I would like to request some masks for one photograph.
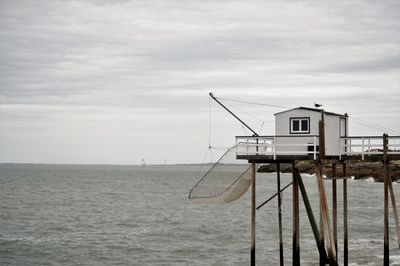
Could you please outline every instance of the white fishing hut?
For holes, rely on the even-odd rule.
[[[325,142],[325,156],[339,156],[343,151],[340,150],[340,137],[346,137],[348,125],[347,120],[347,114],[343,115],[329,112],[324,112],[320,109],[309,108],[305,107],[299,107],[281,112],[275,114],[275,138],[276,150],[278,153],[297,154],[303,154],[319,150],[319,122],[322,116],[322,111],[324,116]]]
[[[236,136],[237,148],[237,159],[258,160],[266,161],[285,160],[300,160],[337,159],[349,158],[357,160],[358,159],[380,160],[383,153],[383,140],[382,136],[348,136],[348,117],[347,113],[343,114],[328,112],[318,108],[299,107],[287,110],[275,114],[275,135],[271,136]],[[389,147],[388,155],[396,158],[400,155],[399,146],[399,136],[388,137]]]

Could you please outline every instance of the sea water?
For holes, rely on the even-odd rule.
[[[2,164],[0,168],[0,265],[248,265],[250,254],[250,191],[238,200],[229,204],[217,205],[195,204],[188,200],[189,190],[206,170],[202,166],[109,166]],[[348,180],[349,228],[349,265],[383,265],[383,184],[364,180]],[[279,260],[277,202],[275,198],[257,211],[257,231],[256,254],[258,265],[277,265]],[[318,253],[303,203],[300,203],[300,248],[302,265],[318,265]],[[283,219],[285,264],[291,263],[291,208],[291,186],[283,194]],[[260,204],[276,192],[276,174],[257,174],[257,204]],[[400,265],[400,256],[392,211],[389,212],[391,265]],[[338,180],[338,191],[339,265],[343,258],[342,181]],[[319,217],[317,198],[318,194],[315,176],[303,177],[317,221]],[[331,206],[331,181],[326,179],[325,184]],[[281,188],[291,181],[291,175],[283,174]],[[400,184],[393,183],[396,198],[400,199]]]

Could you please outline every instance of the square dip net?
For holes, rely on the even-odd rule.
[[[189,192],[189,199],[196,202],[205,203],[212,203],[216,204],[221,203],[227,203],[235,200],[241,197],[249,188],[252,182],[252,167],[248,164],[233,164],[236,160],[236,145],[228,150],[206,173]]]

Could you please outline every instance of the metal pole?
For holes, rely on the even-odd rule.
[[[388,138],[387,140],[388,135],[384,133],[383,138],[383,146],[384,156],[383,160],[384,166],[384,215],[384,265],[387,266],[389,265],[389,234],[388,213],[388,160],[387,156],[388,148]]]
[[[284,265],[283,246],[283,242],[282,223],[282,211],[281,206],[282,202],[281,198],[280,177],[280,163],[277,163],[277,179],[278,207],[278,214],[279,234],[279,243],[280,265],[282,266]]]
[[[295,176],[295,165],[293,162],[292,166],[293,180],[293,232],[292,247],[293,259],[292,264],[298,266],[300,265],[300,257],[299,236],[299,191],[297,179]]]
[[[343,228],[344,232],[343,249],[343,265],[346,266],[348,265],[348,221],[347,217],[348,215],[347,190],[347,169],[346,163],[343,163]]]
[[[252,164],[252,186],[251,207],[251,255],[250,253],[251,259],[251,266],[255,266],[256,262],[255,252],[256,236],[256,167],[254,161]]]

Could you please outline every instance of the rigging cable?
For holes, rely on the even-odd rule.
[[[211,141],[211,99],[209,96],[209,137],[208,142],[209,140],[208,150],[210,157],[210,163],[213,163],[214,162],[214,158],[212,150]]]
[[[238,107],[231,104],[225,102],[226,105],[233,109],[237,110],[237,111],[246,115],[253,118],[254,119],[260,122],[260,128],[258,133],[261,134],[261,130],[262,130],[265,123],[272,122],[276,120],[263,120],[254,115],[243,110],[239,108]],[[231,100],[231,101],[240,102],[242,101]],[[223,100],[222,98],[218,98],[218,99]]]
[[[218,99],[228,101],[242,103],[256,105],[266,106],[271,107],[282,108],[287,109],[291,109],[292,107],[283,106],[277,105],[268,104],[264,103],[251,102],[247,101],[236,100],[225,98],[215,97]]]
[[[379,125],[374,124],[358,118],[350,117],[353,121],[361,125],[374,129],[381,130],[385,131],[386,130],[391,132],[395,134],[400,134],[400,132],[389,128],[383,127]],[[241,103],[248,104],[264,106],[273,107],[290,109],[291,107],[276,105],[269,104],[256,102],[244,101],[231,99],[225,98],[220,98],[218,97],[217,99],[228,101]],[[265,121],[263,121],[253,116],[253,115],[251,116],[259,120],[263,122],[267,122]]]
[[[372,129],[378,130],[389,131],[393,133],[394,134],[400,134],[400,132],[399,132],[395,130],[383,127],[379,125],[374,124],[360,119],[359,118],[349,117],[352,121],[356,123]]]
[[[211,141],[212,121],[212,104],[211,97],[209,97],[209,106],[208,129],[208,147],[202,162],[204,163],[208,156],[209,156],[210,161],[208,162],[213,163],[216,161],[216,158],[214,153],[213,150],[219,151],[223,151],[225,154],[229,148],[225,147],[219,147],[211,145]]]

